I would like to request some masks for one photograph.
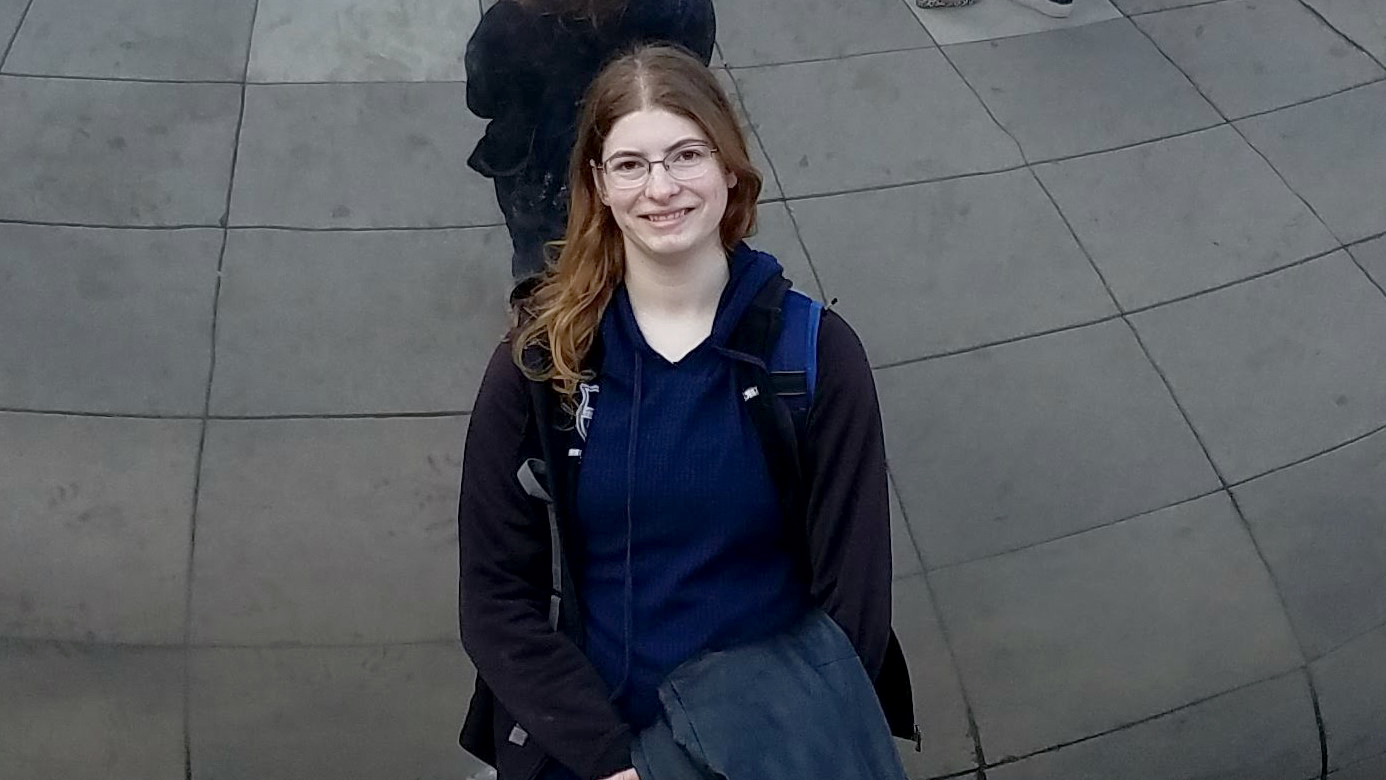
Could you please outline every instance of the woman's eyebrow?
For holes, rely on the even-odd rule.
[[[684,146],[692,144],[705,144],[709,142],[697,137],[687,137],[676,142],[665,148],[664,152],[667,153]]]
[[[667,154],[672,151],[681,147],[692,144],[701,144],[705,145],[710,143],[702,138],[689,136],[676,141],[665,148],[663,153]],[[618,156],[629,155],[639,156],[642,153],[634,149],[623,148],[618,149],[607,155],[607,159]]]

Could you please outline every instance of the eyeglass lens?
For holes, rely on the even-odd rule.
[[[662,160],[651,161],[638,155],[618,155],[604,163],[603,168],[613,181],[614,186],[625,187],[634,187],[644,184],[651,174],[653,166],[662,164],[672,178],[680,180],[693,180],[706,173],[712,158],[712,149],[706,146],[696,145],[679,148],[672,152]]]

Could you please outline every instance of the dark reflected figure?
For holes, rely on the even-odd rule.
[[[497,198],[513,242],[512,273],[517,279],[540,272],[546,263],[545,243],[561,239],[566,223],[568,161],[575,140],[578,109],[583,93],[606,61],[644,42],[668,42],[684,47],[708,64],[715,40],[715,18],[711,0],[500,0],[486,12],[466,48],[467,105],[475,115],[491,120],[484,135],[468,159],[469,166],[495,182]]]

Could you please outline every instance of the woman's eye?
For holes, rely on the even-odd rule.
[[[617,173],[632,173],[644,167],[643,162],[630,158],[614,160],[611,164],[611,169]]]
[[[703,156],[703,151],[698,147],[677,151],[673,162],[678,163],[691,163],[700,160]]]

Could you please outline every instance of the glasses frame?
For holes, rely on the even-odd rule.
[[[662,158],[652,159],[631,153],[618,153],[601,162],[589,159],[589,165],[594,169],[602,172],[608,185],[614,189],[633,190],[647,186],[652,176],[655,164],[662,165],[671,179],[682,182],[693,181],[706,175],[707,170],[687,178],[682,178],[674,173],[669,161],[676,155],[691,148],[705,148],[711,157],[719,153],[716,147],[700,142],[683,144],[672,150]],[[645,163],[645,173],[638,181],[628,182],[612,176],[607,167],[617,157],[634,160],[639,159]]]

